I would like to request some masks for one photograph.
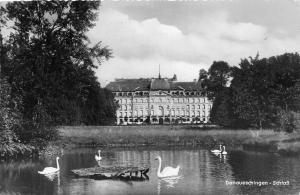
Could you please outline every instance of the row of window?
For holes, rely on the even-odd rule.
[[[170,98],[164,99],[166,98],[160,98],[155,101],[154,98],[151,98],[150,101],[152,103],[157,102],[161,103],[165,102],[169,102],[170,103],[171,101],[175,103],[205,103],[207,102],[206,98]],[[149,101],[149,99],[144,98],[137,99],[139,98],[136,98],[132,100],[130,99],[120,99],[118,100],[120,104],[135,103],[148,103]]]
[[[139,91],[135,92],[114,92],[112,93],[116,96],[134,96],[132,95],[137,96],[149,96],[149,92],[147,91]],[[196,91],[168,91],[167,93],[171,95],[182,95],[180,96],[187,95],[192,95],[190,96],[199,95],[203,95],[202,92]],[[161,90],[160,92],[159,90],[159,94],[162,94]],[[166,92],[165,90],[164,92]]]
[[[168,110],[165,115],[166,116],[191,116],[189,115],[196,116],[206,116],[206,112],[205,111],[199,112],[201,111],[189,111],[181,110],[183,111],[177,110]],[[128,112],[119,112],[118,117],[122,117],[137,116],[148,116],[148,111],[139,110],[141,111]],[[156,115],[163,116],[163,113],[154,113],[154,110],[151,110],[151,115]]]
[[[211,108],[211,105],[210,105],[207,107],[206,108],[206,104],[203,104],[199,105],[188,105],[184,106],[184,105],[180,108],[181,107],[173,108],[175,107],[170,108],[169,104],[166,109],[168,110],[171,109],[185,109],[189,110],[190,108],[194,110],[197,109],[201,109],[201,107],[204,111],[207,108],[212,109]],[[121,105],[120,108],[120,110],[132,110],[132,105]],[[137,109],[148,109],[148,107],[142,108],[144,107],[140,107]],[[151,105],[150,108],[153,109],[154,109],[154,105]]]
[[[171,118],[165,118],[163,122],[166,123],[170,123],[170,122],[174,123],[178,123],[195,122],[197,123],[202,122],[207,122],[209,121],[209,117],[203,117],[201,118],[197,117],[193,118],[195,117],[191,118],[175,118],[169,119]],[[125,119],[121,119],[117,122],[120,124],[123,124],[124,122],[128,122],[128,124],[142,122],[144,122],[148,119],[138,118],[134,119],[130,118],[123,118]],[[151,117],[151,122],[154,123],[159,123],[159,119],[161,122],[161,119],[159,118],[153,117],[152,119]]]

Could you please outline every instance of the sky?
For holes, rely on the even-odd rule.
[[[175,73],[179,81],[191,81],[197,78],[199,70],[203,68],[207,70],[214,61],[222,60],[226,61],[232,66],[237,66],[242,58],[254,57],[258,52],[261,57],[268,57],[286,52],[300,52],[300,0],[212,0],[184,1],[176,0],[172,1],[134,0],[112,1],[104,0],[101,5],[97,22],[95,27],[89,31],[88,35],[92,43],[100,42],[112,49],[114,57],[103,63],[96,71],[99,80],[103,86],[117,78],[144,78],[157,77],[160,64],[162,77],[172,77]]]
[[[147,78],[158,77],[159,67],[162,77],[172,77],[175,73],[179,81],[192,81],[198,78],[199,70],[203,68],[207,70],[213,62],[221,60],[226,61],[232,66],[238,66],[241,59],[258,54],[262,57],[268,57],[282,54],[286,52],[300,52],[300,0],[171,0],[103,0],[95,26],[87,33],[92,45],[102,41],[102,46],[108,46],[113,52],[113,58],[106,61],[95,71],[99,81],[104,86],[117,78]]]

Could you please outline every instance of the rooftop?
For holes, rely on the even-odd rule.
[[[114,81],[109,83],[106,87],[108,89],[112,91],[139,91],[160,90],[168,90],[166,91],[173,90],[196,91],[198,91],[202,90],[198,82],[181,82],[173,81],[172,79],[164,78],[141,78],[139,79],[117,79]]]

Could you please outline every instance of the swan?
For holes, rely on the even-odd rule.
[[[45,167],[44,170],[40,171],[37,172],[40,174],[44,174],[45,175],[55,173],[59,171],[60,170],[59,161],[58,163],[59,157],[56,157],[56,160],[57,168],[51,167]]]
[[[162,170],[164,171],[161,171],[161,161],[162,161],[160,156],[158,156],[154,159],[159,161],[159,164],[157,172],[157,176],[160,178],[169,177],[178,176],[179,171],[180,167],[179,164],[176,168],[170,167],[166,167]]]
[[[211,150],[212,153],[221,153],[222,152],[222,148],[220,147],[222,147],[220,143],[219,148],[219,150],[215,149],[217,150]]]
[[[226,155],[227,153],[225,150],[225,146],[223,146],[223,149],[221,154]]]
[[[100,154],[101,150],[98,150],[98,155],[95,155],[95,159],[96,161],[100,161],[102,158]]]

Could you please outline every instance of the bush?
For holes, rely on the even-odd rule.
[[[25,145],[21,143],[18,137],[14,131],[20,127],[20,117],[21,115],[17,108],[18,104],[17,98],[13,99],[10,94],[11,89],[9,84],[7,83],[5,79],[0,79],[0,144],[1,142],[0,149],[0,157],[13,156],[20,154],[31,153],[34,151],[34,147]]]
[[[290,111],[280,110],[278,114],[278,128],[275,130],[279,131],[283,131],[288,133],[292,133],[295,129],[295,121],[293,113]]]

